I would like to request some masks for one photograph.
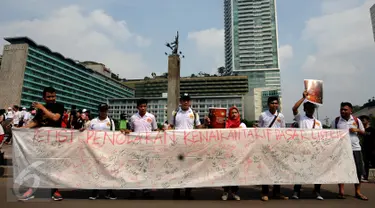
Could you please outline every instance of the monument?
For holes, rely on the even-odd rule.
[[[168,55],[168,84],[167,105],[167,118],[169,123],[171,123],[172,113],[179,105],[180,89],[180,56],[181,52],[178,51],[179,41],[179,35],[177,30],[177,35],[175,36],[175,40],[171,43],[166,43],[166,46],[171,49],[172,53]]]

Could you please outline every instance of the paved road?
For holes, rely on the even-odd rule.
[[[172,192],[169,190],[162,190],[153,192],[154,200],[127,200],[128,191],[115,191],[119,198],[113,201],[103,200],[90,201],[86,198],[90,195],[90,191],[61,191],[65,199],[60,202],[54,202],[49,199],[50,194],[50,190],[39,190],[36,199],[26,202],[17,202],[15,197],[10,188],[12,185],[12,178],[0,178],[0,207],[9,208],[17,207],[38,208],[44,206],[66,208],[78,207],[85,208],[93,208],[97,207],[104,208],[104,206],[119,207],[152,207],[169,208],[181,207],[196,208],[200,207],[209,208],[213,208],[230,207],[235,206],[240,208],[245,207],[263,206],[266,207],[304,207],[304,208],[317,206],[331,208],[353,207],[374,208],[375,194],[375,183],[363,184],[363,193],[369,197],[371,201],[363,201],[353,198],[354,190],[352,185],[346,185],[347,200],[336,199],[337,185],[323,185],[322,195],[326,199],[322,201],[315,200],[311,194],[312,190],[312,186],[305,186],[302,194],[303,200],[291,200],[285,201],[275,200],[271,200],[267,202],[263,202],[259,200],[259,193],[260,187],[256,186],[246,187],[241,187],[240,193],[241,201],[220,201],[221,189],[210,188],[192,190],[196,200],[191,201],[181,200],[171,200]],[[282,188],[282,192],[290,196],[292,193],[292,186],[286,186]]]

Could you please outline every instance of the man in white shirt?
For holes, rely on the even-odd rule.
[[[268,100],[268,110],[262,113],[261,114],[259,118],[259,127],[262,128],[285,128],[285,119],[283,114],[278,112],[279,102],[279,101],[278,97],[269,97]],[[273,185],[273,197],[277,199],[281,199],[286,200],[289,198],[280,193],[280,185]],[[268,185],[263,185],[262,188],[262,193],[261,200],[264,201],[268,201],[269,187]]]
[[[177,110],[172,112],[172,113],[171,123],[169,129],[182,130],[186,130],[198,128],[206,128],[205,124],[202,125],[199,118],[199,115],[191,109],[191,98],[189,94],[185,93],[181,95],[180,100],[180,106]],[[192,189],[190,188],[186,188],[185,191],[185,197],[190,200],[194,199],[193,198],[191,194]],[[179,188],[174,190],[173,198],[175,199],[179,199],[180,197],[180,192]]]
[[[8,107],[6,117],[6,119],[13,119],[14,115],[14,113],[12,107]]]
[[[362,194],[360,190],[360,186],[361,178],[364,173],[364,168],[363,164],[362,157],[360,142],[358,135],[365,135],[365,130],[361,120],[357,118],[352,116],[352,110],[353,108],[351,103],[347,102],[342,102],[340,108],[340,117],[338,117],[332,122],[331,127],[333,129],[345,129],[349,131],[350,135],[351,144],[353,152],[354,160],[356,167],[357,175],[359,182],[358,184],[355,184],[355,197],[362,200],[368,200],[368,198]],[[344,184],[339,184],[339,193],[338,198],[344,199]]]
[[[115,131],[115,126],[114,121],[110,118],[108,116],[108,112],[109,106],[105,103],[103,103],[98,106],[99,113],[99,117],[92,119],[88,128],[89,130],[108,131]],[[105,196],[106,199],[110,199],[113,200],[117,199],[116,195],[114,194],[112,190],[107,190],[107,192]],[[92,194],[93,195],[89,197],[90,200],[94,200],[98,198],[99,196],[99,191],[97,190],[93,190]],[[84,126],[82,130],[80,131],[84,130]]]
[[[18,127],[21,116],[21,111],[20,113],[19,108],[16,104],[15,106],[14,104],[13,109],[14,114],[13,119],[13,125],[16,127]]]
[[[316,105],[306,100],[306,98],[308,95],[307,91],[304,91],[303,94],[302,98],[296,102],[292,109],[295,120],[298,124],[299,128],[304,129],[322,129],[322,125],[321,122],[314,117],[314,116]],[[314,187],[314,191],[316,195],[316,199],[320,200],[324,200],[320,193],[321,184],[315,184]],[[294,188],[294,193],[292,197],[294,199],[299,199],[300,195],[301,187],[303,186],[299,185],[295,185]],[[303,115],[299,114],[298,109],[303,102],[303,108],[305,112],[305,115]]]
[[[148,132],[157,131],[158,129],[157,123],[154,115],[150,113],[147,112],[147,103],[148,103],[146,99],[139,99],[137,102],[137,106],[138,112],[132,116],[131,117],[129,122],[130,128],[130,130],[126,131],[126,133],[133,132],[141,133],[144,132]],[[149,190],[142,190],[142,197],[150,199],[152,197]],[[136,192],[132,190],[131,192],[130,190],[130,198],[135,198],[136,196]]]

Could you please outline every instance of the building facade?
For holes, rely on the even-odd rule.
[[[276,0],[224,0],[224,14],[225,36],[225,67],[242,75],[248,76],[248,84],[249,90],[254,88],[267,87],[278,88],[279,95],[281,94],[280,73],[278,46],[277,21],[276,6]]]
[[[245,101],[248,106],[246,106],[245,111],[246,119],[251,121],[255,121],[259,119],[260,114],[264,111],[268,109],[268,98],[273,96],[277,96],[279,95],[278,90],[277,88],[253,88],[249,94],[245,96]],[[279,107],[279,111],[281,111],[282,107],[280,103]],[[281,103],[281,99],[280,102]]]
[[[228,109],[233,106],[237,106],[243,118],[245,113],[244,109],[245,105],[244,100],[244,96],[192,96],[192,109],[196,111],[200,115],[200,119],[204,119],[204,116],[208,115],[210,107],[224,108]],[[110,107],[109,111],[109,115],[114,119],[119,120],[121,114],[126,114],[128,118],[132,115],[138,112],[136,102],[141,98],[123,98],[119,99],[115,98],[116,99],[108,99],[108,103]],[[148,102],[148,112],[154,114],[158,123],[163,123],[168,120],[167,109],[167,97],[154,97],[152,98],[147,98]]]
[[[213,76],[209,77],[184,77],[180,79],[180,93],[188,93],[193,96],[217,96],[238,95],[242,95],[248,93],[248,81],[246,76]],[[135,87],[135,97],[142,97],[146,98],[153,97],[163,97],[163,93],[167,93],[168,83],[168,78],[158,77],[154,79],[126,81],[123,83],[128,86]]]
[[[25,107],[30,107],[33,102],[43,102],[42,95],[44,87],[51,86],[55,88],[57,92],[57,101],[63,103],[68,110],[73,104],[79,109],[87,109],[93,112],[97,112],[97,107],[100,102],[106,102],[108,98],[123,97],[134,97],[134,90],[102,74],[87,68],[73,60],[65,57],[58,53],[52,52],[49,48],[37,44],[32,40],[26,37],[13,37],[4,39],[11,44],[4,46],[3,57],[0,73],[0,85],[2,86],[0,92],[0,97],[5,98],[0,100],[0,107],[4,108],[16,104]]]
[[[372,26],[372,28],[374,40],[375,42],[375,3],[370,9],[370,14]]]

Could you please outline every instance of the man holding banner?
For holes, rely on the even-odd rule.
[[[200,128],[205,128],[204,124],[202,125],[199,119],[199,115],[191,109],[191,98],[189,94],[185,93],[181,95],[180,100],[180,106],[177,110],[172,112],[172,122],[170,125],[170,129],[182,130],[186,130]],[[192,196],[191,193],[192,189],[190,188],[186,188],[185,191],[185,197],[190,200],[194,198]],[[180,197],[180,191],[179,189],[175,189],[173,194],[173,198],[175,199],[179,199]]]
[[[303,91],[303,96],[300,100],[296,102],[292,109],[295,120],[298,124],[299,128],[306,129],[322,129],[322,125],[321,122],[314,117],[315,108],[316,108],[315,104],[305,99],[309,96],[308,95],[307,91]],[[316,195],[316,199],[319,200],[324,200],[322,196],[320,195],[320,191],[321,185],[319,184],[315,184],[314,187],[314,191]],[[294,188],[294,193],[292,197],[294,199],[299,199],[300,195],[301,185],[295,185]],[[305,112],[305,115],[303,115],[299,114],[298,109],[303,102],[303,108]]]
[[[136,133],[148,132],[157,131],[158,129],[156,120],[154,115],[148,112],[147,111],[147,103],[148,103],[146,99],[141,99],[137,101],[137,105],[138,113],[134,114],[130,119],[130,131],[126,131],[129,132],[138,132]],[[143,199],[144,198],[152,198],[152,197],[149,190],[142,190]],[[130,198],[135,198],[136,196],[136,192],[132,190],[131,192],[130,190]]]
[[[108,112],[109,106],[105,103],[103,103],[98,106],[99,116],[91,121],[88,128],[89,130],[108,131],[115,131],[115,126],[114,121],[110,118],[108,116]],[[117,199],[116,195],[114,194],[112,190],[107,190],[107,192],[105,196],[106,199],[110,199],[113,200]],[[99,196],[99,190],[93,190],[92,195],[88,198],[91,200],[96,200]],[[85,128],[85,125],[82,127]]]
[[[358,184],[355,184],[355,197],[361,200],[368,200],[368,198],[362,194],[360,188],[361,178],[364,173],[364,168],[362,158],[360,142],[358,135],[365,135],[365,130],[363,125],[361,121],[356,117],[352,116],[352,110],[353,108],[351,103],[347,102],[342,102],[340,108],[340,117],[338,117],[331,123],[331,128],[336,129],[345,129],[349,131],[354,160],[356,168],[357,175],[359,182]],[[338,199],[345,199],[344,194],[344,184],[339,184],[339,192]]]
[[[269,110],[266,111],[261,114],[259,118],[259,127],[262,128],[285,128],[285,120],[284,115],[278,112],[279,102],[279,101],[278,97],[269,97],[268,100],[268,104]],[[280,193],[280,185],[274,185],[273,188],[273,197],[277,199],[279,199],[288,200],[289,198]],[[269,187],[268,185],[263,185],[262,188],[262,193],[261,200],[264,201],[268,201]]]
[[[43,93],[43,98],[47,104],[43,105],[41,103],[35,102],[32,104],[35,109],[38,109],[36,115],[32,121],[28,124],[22,128],[46,127],[51,127],[60,128],[61,126],[62,117],[64,112],[64,105],[56,102],[56,92],[54,88],[50,87],[45,87]],[[24,201],[29,200],[34,198],[34,192],[32,188],[29,188],[23,195],[19,200]],[[52,199],[55,201],[59,201],[63,200],[63,199],[58,189],[53,189],[52,192],[53,192]]]

